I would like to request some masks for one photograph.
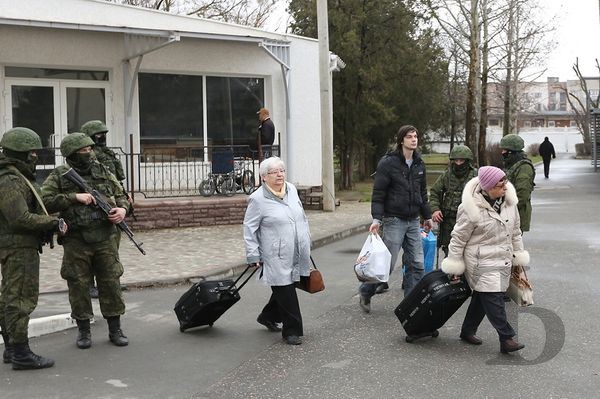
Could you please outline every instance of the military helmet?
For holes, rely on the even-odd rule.
[[[457,145],[455,146],[454,146],[449,155],[449,159],[453,160],[455,159],[459,159],[472,160],[473,158],[473,154],[469,147],[468,147],[464,145]]]
[[[106,126],[102,121],[98,120],[92,120],[85,123],[81,126],[81,132],[91,137],[99,133],[106,133],[108,132],[108,128]]]
[[[60,150],[63,157],[68,157],[79,150],[85,147],[94,145],[93,140],[85,134],[79,132],[75,132],[66,136],[62,141],[60,145]]]
[[[18,152],[28,152],[34,150],[39,150],[43,148],[39,135],[29,128],[21,127],[15,127],[4,133],[0,142],[0,146],[3,148]]]
[[[515,134],[509,134],[501,138],[500,144],[500,148],[505,149],[512,151],[522,151],[524,147],[524,140],[519,136]]]

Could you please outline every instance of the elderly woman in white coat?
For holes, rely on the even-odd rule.
[[[311,241],[308,222],[295,186],[285,180],[285,165],[279,157],[271,157],[260,163],[259,170],[263,185],[250,196],[244,220],[244,237],[248,264],[262,267],[260,278],[271,287],[272,293],[270,299],[256,320],[273,332],[281,331],[283,338],[288,344],[295,345],[301,344],[303,333],[302,319],[295,284],[303,276],[309,276]]]
[[[509,284],[512,265],[526,266],[529,262],[529,253],[523,249],[522,235],[517,204],[518,200],[514,186],[507,181],[505,173],[501,169],[491,166],[484,166],[478,170],[478,176],[467,182],[462,195],[462,202],[458,209],[457,220],[451,235],[449,247],[449,255],[442,263],[442,270],[448,274],[459,275],[464,274],[473,294],[460,333],[461,340],[473,345],[480,345],[483,341],[475,334],[485,315],[499,335],[501,353],[515,352],[525,347],[515,339],[515,332],[506,317],[504,297]]]

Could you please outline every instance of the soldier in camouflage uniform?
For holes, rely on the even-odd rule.
[[[94,275],[98,284],[100,311],[108,323],[110,341],[117,346],[128,345],[128,340],[121,330],[120,317],[126,311],[119,280],[123,272],[123,267],[119,260],[117,241],[116,242],[117,229],[115,225],[123,220],[129,208],[129,204],[119,182],[112,173],[96,160],[92,148],[94,144],[91,138],[82,133],[72,133],[63,139],[59,148],[69,164],[59,166],[49,175],[42,187],[42,196],[49,209],[58,212],[70,225],[69,233],[62,238],[61,243],[65,249],[60,275],[67,281],[72,316],[77,322],[79,332],[76,341],[77,348],[84,349],[91,347],[90,320],[93,316],[89,287]],[[89,194],[80,192],[76,185],[63,176],[71,166],[88,184],[106,196],[113,207],[108,216],[95,205],[93,197]]]
[[[473,160],[473,155],[471,151],[467,146],[461,145],[456,145],[449,154],[450,165],[446,171],[438,178],[430,190],[430,204],[432,211],[432,220],[439,224],[439,231],[436,245],[444,251],[446,257],[448,254],[448,245],[451,238],[450,234],[454,227],[458,208],[461,202],[463,188],[468,181],[477,175],[477,169],[470,164]]]
[[[94,142],[93,151],[97,160],[113,173],[117,179],[120,181],[124,191],[123,182],[126,178],[122,164],[116,153],[106,146],[107,142],[106,136],[108,132],[107,126],[101,120],[90,120],[82,125],[80,131],[90,137]],[[93,280],[90,289],[90,294],[92,298],[98,298],[98,290]],[[120,229],[117,232],[117,244],[120,245]],[[131,198],[128,195],[128,199],[131,205],[132,201]],[[131,211],[134,211],[131,206]]]
[[[520,227],[522,232],[530,231],[530,225],[532,209],[531,204],[531,194],[534,189],[535,169],[533,164],[524,151],[524,140],[519,136],[515,134],[508,134],[501,139],[500,144],[505,169],[508,180],[512,183],[517,192],[518,201],[517,205],[521,222]]]
[[[38,135],[30,129],[18,127],[4,133],[0,145],[2,149],[0,156],[0,259],[2,278],[0,294],[0,325],[5,346],[3,357],[3,363],[12,363],[12,368],[16,370],[38,369],[54,366],[54,360],[36,355],[30,349],[28,343],[28,326],[30,315],[37,305],[39,290],[39,254],[46,236],[59,229],[59,218],[45,214],[43,206],[39,199],[39,188],[35,181],[35,166],[37,159],[36,151],[42,149],[42,144]],[[32,190],[37,190],[37,196]]]

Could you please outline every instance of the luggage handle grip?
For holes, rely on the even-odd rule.
[[[228,290],[231,290],[231,294],[235,294],[241,290],[244,286],[250,279],[258,269],[258,268],[252,265],[248,265],[246,268],[234,282],[229,288]],[[238,288],[235,288],[237,284],[248,271],[250,268],[254,269],[247,277]]]

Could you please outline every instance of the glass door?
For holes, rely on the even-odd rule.
[[[59,150],[60,143],[66,134],[79,131],[82,124],[89,120],[96,119],[103,120],[110,129],[112,122],[112,118],[108,118],[107,111],[109,107],[109,82],[90,82],[63,80],[41,79],[7,78],[6,83],[8,97],[6,102],[7,128],[20,126],[30,128],[40,135],[44,149],[39,153],[40,159],[38,165],[38,179],[43,180],[55,166],[64,163]],[[109,147],[115,136],[109,134],[107,138]]]
[[[58,82],[38,79],[33,80],[27,79],[6,79],[7,86],[9,95],[6,102],[6,114],[8,118],[8,129],[15,127],[27,127],[35,131],[40,136],[44,149],[38,152],[39,159],[38,166],[38,179],[44,179],[54,167],[57,162],[61,162],[59,151],[54,150],[61,142],[56,140],[56,134],[60,132],[60,118],[58,105],[60,101],[60,92]]]

